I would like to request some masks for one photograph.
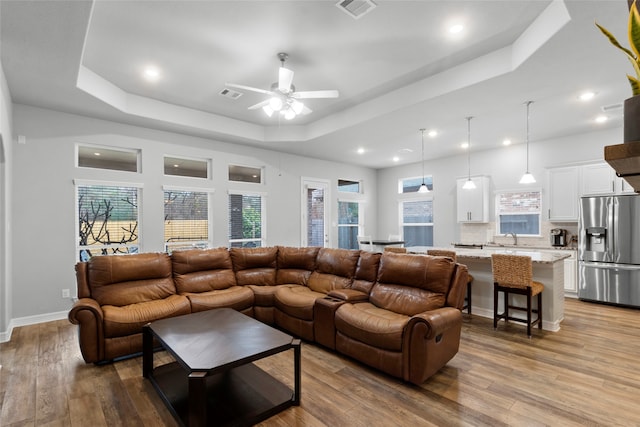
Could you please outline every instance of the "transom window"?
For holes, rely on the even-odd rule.
[[[423,177],[418,177],[416,178],[407,178],[399,180],[398,191],[400,194],[407,193],[413,193],[417,192],[421,185],[423,181]],[[433,189],[433,180],[431,175],[426,175],[424,178],[424,182],[429,190],[432,191]]]
[[[541,191],[537,190],[533,191],[510,191],[497,193],[496,200],[497,234],[507,234],[514,233],[518,235],[522,235],[539,236],[541,224]]]
[[[356,193],[360,193],[361,191],[361,186],[359,181],[346,180],[344,179],[339,179],[338,182],[338,191],[341,192]]]
[[[183,158],[171,156],[164,156],[164,175],[198,178],[210,178],[210,161],[208,160]]]
[[[134,150],[107,148],[98,146],[86,145],[77,145],[77,163],[78,167],[94,168],[120,171],[135,172],[139,172],[140,150]]]

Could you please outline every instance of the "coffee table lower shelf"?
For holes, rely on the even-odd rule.
[[[249,363],[224,372],[206,377],[207,425],[226,426],[237,426],[252,425],[264,420],[281,411],[295,404],[295,396],[291,389],[253,364]],[[174,362],[155,368],[149,379],[176,419],[186,426],[189,426],[189,390],[188,377],[178,363]]]

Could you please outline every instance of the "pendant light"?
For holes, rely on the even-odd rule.
[[[422,183],[418,189],[418,193],[427,193],[430,191],[425,183],[424,161],[424,136],[425,128],[421,128],[420,130],[421,134],[422,148]]]
[[[529,171],[529,110],[530,104],[534,101],[525,101],[526,109],[526,171],[518,183],[523,184],[528,184],[535,183],[536,181],[533,175]]]
[[[462,188],[466,190],[471,190],[476,188],[476,187],[475,183],[471,180],[470,171],[470,161],[471,141],[470,137],[471,131],[470,125],[471,119],[474,117],[468,116],[470,117],[466,117],[467,123],[468,136],[467,140],[468,160],[468,178],[466,182],[464,184]]]

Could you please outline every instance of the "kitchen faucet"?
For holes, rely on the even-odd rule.
[[[516,246],[517,244],[517,234],[515,233],[509,233],[504,236],[512,236],[514,241],[513,240],[513,245]]]

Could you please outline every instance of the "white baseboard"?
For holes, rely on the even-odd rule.
[[[15,327],[25,326],[30,325],[52,321],[66,319],[68,315],[68,310],[58,312],[24,317],[12,319],[9,323],[8,330],[6,331],[0,332],[0,343],[10,341],[12,332]]]

